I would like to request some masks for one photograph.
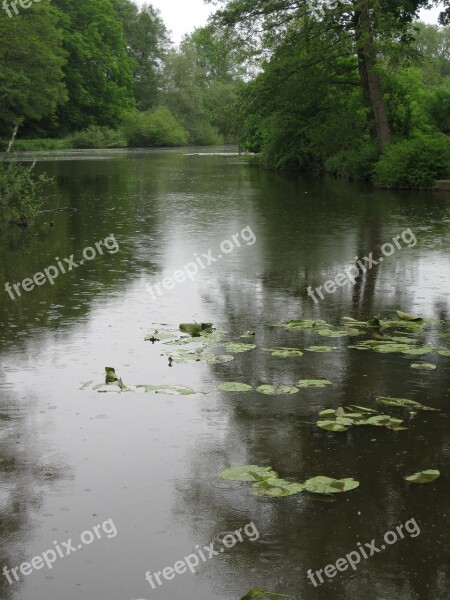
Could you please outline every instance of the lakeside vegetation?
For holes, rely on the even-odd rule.
[[[130,0],[44,0],[12,18],[0,10],[0,90],[0,140],[5,148],[17,121],[23,122],[15,146],[17,150],[48,150],[98,148],[157,147],[238,143],[242,149],[257,153],[260,164],[269,168],[331,173],[335,176],[366,180],[382,188],[430,188],[437,179],[450,179],[450,27],[446,26],[449,9],[441,14],[441,27],[426,25],[417,21],[419,9],[436,2],[391,0],[381,3],[377,0],[297,2],[292,0],[223,0],[207,26],[186,35],[179,47],[173,46],[166,25],[151,4],[139,8]]]

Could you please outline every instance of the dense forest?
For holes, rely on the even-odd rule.
[[[163,19],[150,4],[139,8],[130,0],[44,0],[15,15],[7,2],[0,15],[0,137],[5,148],[16,125],[20,125],[15,148],[22,149],[145,147],[238,143],[242,149],[256,153],[258,161],[267,167],[323,172],[358,179],[367,179],[382,187],[430,187],[435,180],[450,178],[450,27],[446,26],[449,11],[440,13],[441,26],[426,25],[418,21],[418,11],[435,3],[422,1],[334,0],[234,0],[222,1],[207,26],[196,30],[175,47]]]

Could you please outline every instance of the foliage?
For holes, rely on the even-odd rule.
[[[377,186],[388,188],[427,188],[432,187],[434,181],[438,179],[445,179],[450,178],[450,138],[443,135],[421,135],[409,140],[402,140],[387,147],[374,169],[374,181]]]
[[[78,149],[93,148],[116,148],[125,147],[127,144],[126,140],[122,132],[106,127],[96,126],[92,126],[84,130],[73,134],[69,137],[70,147]]]
[[[188,134],[184,129],[180,123],[166,107],[160,108],[139,113],[138,111],[128,113],[125,117],[123,123],[123,131],[129,145],[133,147],[148,147],[181,146],[187,144],[188,138]]]

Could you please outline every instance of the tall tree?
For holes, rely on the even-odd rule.
[[[39,120],[54,113],[58,104],[66,99],[66,92],[63,80],[63,69],[65,62],[65,53],[62,46],[63,38],[60,26],[60,12],[47,0],[43,0],[38,4],[34,4],[28,9],[10,18],[4,10],[0,11],[0,136],[9,138],[16,122],[20,119],[30,119]]]

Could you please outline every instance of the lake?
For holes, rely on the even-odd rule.
[[[450,206],[448,192],[383,192],[358,183],[263,171],[233,148],[148,151],[92,151],[43,153],[36,169],[56,178],[47,207],[73,207],[77,212],[44,213],[35,226],[2,243],[0,253],[0,445],[1,567],[15,568],[52,548],[57,558],[25,575],[1,577],[0,596],[5,600],[128,600],[135,599],[238,600],[252,588],[263,588],[299,599],[445,600],[450,587],[449,548],[449,443],[450,357],[435,351],[450,349]],[[342,317],[366,321],[375,316],[397,320],[396,309],[433,320],[415,335],[434,350],[421,356],[350,349],[364,336],[328,337],[327,331],[342,331]],[[318,475],[358,480],[358,489],[331,497],[302,493],[283,498],[250,495],[251,483],[220,479],[219,472],[236,465],[270,466],[286,480],[301,482]],[[381,427],[353,427],[343,432],[326,431],[316,426],[319,411],[350,404],[377,409],[376,397],[407,398],[441,410],[410,415],[409,410],[382,407],[409,427],[401,432]],[[224,341],[257,346],[243,353],[212,346],[208,355],[232,355],[233,361],[175,361],[180,348],[166,343],[182,323],[212,323]],[[184,573],[166,578],[153,589],[145,575],[160,572],[191,554],[252,523],[257,532]],[[104,383],[106,366],[113,367],[125,385],[186,386],[197,392],[191,395],[134,392],[100,393],[93,386]],[[331,577],[307,577],[374,540],[380,551]],[[293,394],[266,395],[255,390],[262,384],[294,386],[300,380],[330,380],[326,388],[305,387]],[[60,261],[66,272],[32,287],[29,281],[10,294],[5,290]],[[442,477],[426,485],[409,484],[403,477],[425,469],[439,469]],[[385,533],[408,521],[410,530],[380,550]],[[233,393],[216,390],[223,382],[247,382],[253,390]],[[281,325],[296,319],[327,321],[330,326],[290,328]],[[79,545],[81,533],[108,522],[92,542]],[[267,351],[279,347],[300,349],[302,355],[279,357]],[[56,550],[71,538],[74,550],[58,556]],[[437,366],[428,372],[410,367],[425,362]],[[332,347],[330,352],[306,351],[315,345]],[[395,337],[406,333],[399,325]]]

